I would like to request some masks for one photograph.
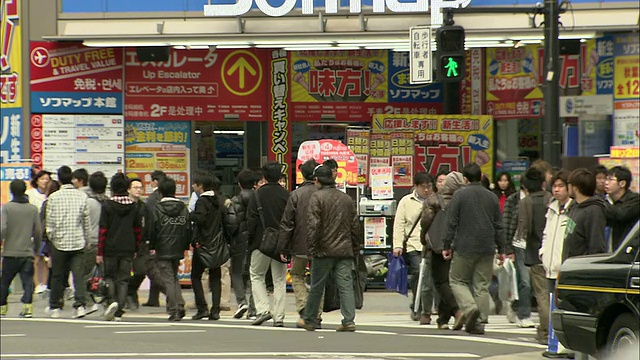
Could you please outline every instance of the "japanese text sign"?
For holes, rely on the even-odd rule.
[[[31,107],[33,113],[62,113],[79,114],[84,113],[101,114],[122,114],[123,67],[123,48],[90,48],[74,42],[31,42],[30,60],[31,64]]]
[[[214,49],[204,50],[185,50],[171,49],[169,60],[162,62],[142,62],[138,60],[135,48],[126,48],[125,53],[126,77],[126,87],[125,91],[126,101],[125,114],[128,120],[182,120],[186,118],[194,120],[224,120],[226,115],[237,115],[239,120],[263,120],[266,114],[266,104],[265,95],[267,88],[264,76],[267,50],[246,49],[238,50],[218,50]]]
[[[348,146],[354,153],[358,162],[358,184],[368,184],[369,147],[370,139],[370,130],[366,129],[347,129],[346,137]]]
[[[486,100],[486,114],[493,115],[495,119],[514,119],[526,117],[540,117],[542,113],[542,104],[543,94],[539,86],[542,81],[542,48],[535,46],[526,46],[517,48],[486,48]]]
[[[303,177],[298,167],[308,160],[313,159],[318,163],[322,164],[326,159],[334,159],[338,164],[338,171],[336,183],[341,184],[346,184],[354,186],[358,185],[358,162],[353,152],[346,145],[339,141],[335,140],[315,140],[303,142],[300,146],[296,163],[296,182],[299,184],[303,182]]]
[[[31,169],[31,164],[27,163],[0,163],[0,204],[4,204],[10,201],[12,197],[10,190],[10,183],[14,180],[22,180],[26,182],[30,181]]]
[[[441,83],[419,84],[411,84],[410,79],[410,54],[407,52],[399,52],[389,51],[388,70],[388,75],[389,79],[388,84],[389,92],[388,99],[389,103],[417,103],[424,104],[429,103],[429,110],[425,112],[422,108],[419,113],[432,114],[440,113],[443,96]]]
[[[22,108],[22,43],[20,13],[20,5],[23,0],[13,0],[11,1],[4,1],[0,4],[1,24],[0,32],[2,36],[0,52],[0,104],[3,109],[12,108]]]
[[[289,103],[289,90],[290,84],[287,80],[288,64],[288,57],[285,50],[273,50],[271,53],[269,74],[270,104],[271,119],[268,123],[268,129],[271,141],[269,145],[268,159],[282,164],[282,172],[287,175],[287,186],[289,189],[290,179],[289,163],[291,165],[292,131],[292,127],[290,122]]]
[[[640,39],[637,33],[631,33],[629,34],[619,35],[615,36],[614,47],[614,96],[616,100],[627,99],[632,99],[637,100],[640,96],[640,57]]]
[[[23,127],[22,114],[22,109],[18,108],[2,108],[0,112],[0,162],[5,163],[9,161],[15,161],[22,158],[22,131]]]
[[[581,44],[581,54],[580,59],[581,63],[582,75],[580,81],[582,91],[582,95],[602,95],[613,94],[614,82],[614,63],[613,59],[614,51],[614,35],[606,35],[596,39],[590,39],[586,42]]]
[[[413,84],[428,83],[432,82],[433,73],[431,45],[431,26],[422,26],[420,27],[414,27],[410,29],[410,55],[411,59],[410,66],[410,82]]]
[[[436,115],[432,116],[416,115],[402,115],[394,116],[376,115],[373,120],[373,130],[372,139],[375,133],[412,132],[414,137],[414,172],[426,171],[434,175],[442,168],[451,171],[461,171],[464,165],[473,161],[481,167],[483,173],[491,178],[493,170],[493,155],[494,151],[493,138],[493,120],[491,116],[462,115]]]

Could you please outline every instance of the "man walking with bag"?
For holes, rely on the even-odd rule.
[[[357,215],[354,203],[350,196],[336,189],[335,181],[330,168],[326,166],[320,166],[315,169],[316,185],[320,189],[312,195],[309,201],[307,221],[309,245],[309,253],[312,259],[311,266],[311,287],[307,300],[304,316],[304,328],[309,331],[315,331],[319,305],[329,276],[333,276],[339,292],[340,302],[340,309],[343,317],[342,323],[336,330],[340,332],[351,332],[356,331],[355,322],[355,306],[353,270],[355,257],[359,255],[358,224]]]
[[[412,301],[410,306],[412,320],[419,321],[421,325],[429,325],[431,321],[431,312],[433,301],[433,294],[431,283],[430,264],[426,265],[423,276],[422,289],[417,289],[421,265],[423,246],[420,240],[421,229],[420,224],[424,200],[433,192],[433,178],[427,172],[418,172],[414,178],[414,190],[400,200],[396,213],[393,230],[393,241],[394,245],[393,256],[402,256],[406,250],[406,260],[409,267],[409,283],[413,293]],[[420,306],[416,309],[414,304],[417,291],[421,291]]]
[[[251,286],[257,312],[257,317],[252,324],[258,326],[273,318],[275,327],[284,327],[286,284],[286,272],[287,266],[277,251],[277,231],[290,193],[278,183],[280,177],[282,165],[278,163],[268,163],[263,166],[263,177],[267,182],[256,191],[256,196],[252,197],[249,203],[247,215],[248,221],[248,236],[250,243],[249,250],[251,254],[250,266]],[[274,286],[273,296],[274,304],[270,307],[266,284],[266,273],[270,267]]]

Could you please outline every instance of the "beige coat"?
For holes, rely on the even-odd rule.
[[[422,245],[420,241],[420,236],[421,232],[420,221],[422,212],[423,202],[419,200],[414,190],[413,192],[403,197],[400,201],[398,205],[395,217],[393,229],[393,244],[394,248],[402,248],[404,237],[408,234],[415,223],[417,223],[407,242],[407,252],[416,251],[422,251]]]

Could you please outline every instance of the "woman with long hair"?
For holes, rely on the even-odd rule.
[[[33,175],[30,183],[31,187],[25,193],[28,197],[29,203],[35,206],[40,213],[42,205],[46,199],[46,192],[48,185],[51,181],[51,173],[45,170],[41,170]],[[37,294],[43,293],[47,288],[46,284],[48,277],[48,267],[45,261],[45,258],[39,248],[35,258],[34,267],[34,282],[35,288],[34,292]]]
[[[499,200],[500,208],[501,212],[504,212],[504,208],[506,200],[510,195],[516,192],[515,186],[512,180],[511,175],[507,172],[501,172],[497,177],[494,186],[493,192],[498,196]]]

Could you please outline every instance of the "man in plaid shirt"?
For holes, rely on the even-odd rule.
[[[84,266],[83,251],[86,245],[86,240],[90,232],[90,219],[88,203],[88,196],[83,192],[76,189],[72,184],[72,172],[68,166],[63,166],[58,169],[58,179],[63,186],[48,198],[46,212],[46,230],[48,237],[52,244],[52,266],[53,278],[51,282],[50,307],[50,316],[59,319],[61,310],[58,300],[63,296],[66,269],[70,269],[73,274],[75,292],[74,311],[73,318],[81,318],[86,315],[85,302],[86,290],[84,280]]]

